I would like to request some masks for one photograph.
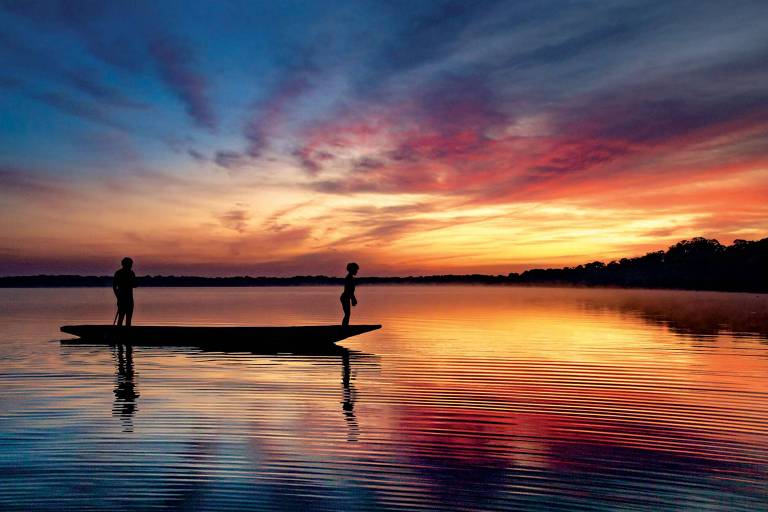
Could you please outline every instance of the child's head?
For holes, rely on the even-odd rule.
[[[121,260],[121,264],[123,268],[129,270],[132,268],[133,262],[132,258],[128,257],[126,257]]]
[[[359,265],[356,263],[352,262],[347,264],[346,268],[349,273],[353,275],[357,274],[357,273],[359,269]]]

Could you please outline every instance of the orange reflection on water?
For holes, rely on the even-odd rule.
[[[25,291],[0,312],[0,329],[16,333],[16,342],[3,344],[5,379],[0,395],[16,411],[29,411],[4,422],[15,432],[37,431],[68,432],[55,450],[73,450],[94,465],[113,463],[103,443],[118,443],[129,463],[151,474],[184,475],[198,489],[213,488],[221,478],[237,482],[237,492],[285,499],[312,496],[338,499],[339,489],[346,489],[344,508],[429,508],[435,504],[470,503],[479,508],[526,508],[531,497],[576,500],[584,508],[608,508],[614,499],[642,508],[651,495],[662,510],[680,502],[694,507],[701,489],[728,498],[732,509],[750,510],[768,491],[768,344],[767,296],[659,291],[473,287],[360,287],[352,323],[383,323],[384,329],[341,342],[343,348],[297,353],[204,351],[193,347],[134,348],[130,374],[124,355],[109,347],[71,347],[39,343],[40,333],[101,315],[106,290],[50,291]],[[144,289],[138,294],[137,323],[275,325],[334,322],[340,319],[337,288],[287,289]],[[142,456],[120,444],[148,441],[155,449]]]

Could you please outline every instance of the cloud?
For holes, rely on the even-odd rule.
[[[66,0],[20,1],[2,1],[2,7],[8,11],[33,22],[45,32],[66,31],[75,33],[92,55],[106,63],[121,69],[133,72],[139,71],[146,52],[141,46],[147,31],[147,26],[151,21],[151,13],[145,12],[142,3],[124,4],[120,5],[107,2],[85,0]],[[130,31],[120,31],[121,26],[130,27]]]
[[[185,106],[188,114],[197,124],[210,130],[215,130],[217,123],[211,106],[208,97],[209,84],[204,76],[193,69],[195,57],[191,47],[176,38],[166,36],[155,39],[150,45],[150,52],[154,58],[161,77],[166,84]]]
[[[292,131],[302,124],[300,120],[303,116],[301,106],[307,107],[306,97],[316,93],[323,76],[328,74],[322,63],[322,47],[325,43],[322,36],[317,36],[296,45],[288,44],[286,48],[280,50],[279,64],[268,81],[267,92],[254,103],[242,128],[242,135],[245,140],[245,147],[241,153],[247,159],[256,160],[264,157],[267,151],[285,151],[291,144],[294,149],[287,150],[287,154],[294,157],[301,167],[311,175],[319,172],[320,165],[310,151],[291,143],[294,137],[299,136]],[[324,98],[318,97],[318,103]]]
[[[243,134],[247,141],[246,154],[253,158],[259,158],[270,145],[270,140],[283,126],[288,111],[294,101],[311,88],[306,77],[300,75],[287,77],[280,81],[268,98],[260,102],[244,128]]]
[[[191,158],[197,162],[202,163],[206,162],[209,160],[208,159],[204,154],[199,151],[195,149],[189,149],[188,148],[187,153]]]
[[[70,82],[80,90],[101,103],[119,107],[135,109],[144,109],[148,108],[148,104],[130,98],[116,88],[105,84],[101,82],[93,76],[93,73],[81,69],[77,71],[67,70],[62,72]]]
[[[105,165],[111,166],[118,162],[122,165],[129,164],[138,164],[142,160],[140,152],[130,136],[121,131],[101,129],[97,131],[90,131],[74,136],[74,143],[77,148],[84,153],[83,158],[92,159]]]
[[[125,126],[114,119],[98,106],[91,103],[81,101],[59,92],[45,92],[43,93],[33,93],[31,97],[47,104],[66,114],[89,121],[102,124],[118,130],[126,130]]]
[[[58,205],[80,197],[80,191],[70,186],[68,181],[57,178],[32,169],[0,164],[0,194],[23,205],[27,204]],[[18,210],[15,214],[21,214]]]
[[[6,62],[7,69],[18,76],[7,77],[0,85],[9,88],[13,88],[15,92],[44,102],[71,115],[117,127],[118,125],[106,111],[110,107],[138,110],[148,109],[147,103],[133,99],[119,89],[103,82],[98,73],[86,66],[80,66],[77,70],[58,54],[57,49],[33,44],[8,33],[0,35],[0,53]],[[88,99],[79,97],[84,94]],[[40,86],[41,81],[46,85]],[[47,84],[52,81],[52,86]]]
[[[247,230],[248,222],[251,217],[249,211],[240,209],[238,210],[230,210],[222,214],[217,216],[218,219],[223,226],[229,229],[235,230],[239,233],[243,233]]]
[[[30,176],[29,173],[6,167],[0,167],[0,182],[4,191],[27,196],[31,195],[41,197],[47,197],[56,195],[60,190],[48,181],[42,178]]]
[[[527,102],[524,111],[506,101],[504,90],[492,90],[494,81],[489,75],[437,76],[396,101],[315,125],[298,154],[311,163],[314,190],[332,193],[376,192],[394,194],[417,192],[465,196],[478,202],[523,199],[527,197],[565,197],[582,191],[587,183],[598,189],[605,180],[622,175],[639,177],[658,172],[649,168],[647,161],[686,150],[728,134],[744,138],[758,130],[768,130],[768,98],[758,84],[739,83],[742,90],[737,96],[727,89],[713,89],[712,78],[722,67],[754,70],[754,54],[750,53],[741,63],[698,65],[695,72],[666,70],[659,77],[647,76],[641,84],[623,84],[619,89],[599,89],[561,99],[536,113],[537,102]],[[339,171],[347,154],[356,153],[342,177],[330,179],[321,176],[321,160],[307,158],[324,151]],[[358,137],[360,126],[373,126],[383,142],[372,145]],[[665,159],[666,172],[696,172]],[[721,152],[710,153],[712,163],[721,160]],[[686,83],[686,91],[675,84]],[[709,89],[706,95],[697,92],[701,89]]]
[[[204,200],[193,222],[212,231],[191,233],[188,254],[212,255],[212,244],[246,257],[274,241],[276,249],[262,258],[283,268],[314,262],[296,257],[295,250],[317,255],[340,250],[374,259],[387,243],[420,264],[459,265],[436,257],[441,250],[451,259],[467,253],[453,246],[454,236],[498,255],[502,238],[525,239],[528,249],[574,243],[574,234],[593,230],[620,238],[611,251],[660,237],[727,234],[751,239],[750,230],[765,230],[764,181],[758,175],[768,164],[768,67],[763,2],[744,2],[734,6],[705,1],[692,10],[686,4],[660,1],[642,2],[354,2],[329,10],[311,3],[298,15],[277,2],[272,17],[246,8],[217,12],[217,24],[205,24],[194,6],[60,2],[6,2],[0,17],[0,51],[6,67],[0,85],[13,101],[34,98],[44,104],[14,109],[12,121],[32,128],[19,131],[10,162],[41,158],[29,148],[44,148],[56,157],[76,139],[87,159],[112,154],[116,162],[138,156],[169,179],[123,179],[124,169],[105,164],[89,180],[112,184],[132,199],[163,193],[165,205],[181,206],[191,193]],[[146,143],[83,137],[90,128],[74,122],[68,137],[33,131],[53,110],[119,130],[124,121],[140,128]],[[508,225],[491,213],[466,214],[465,210],[516,212],[519,205],[551,206],[556,216],[511,214]],[[10,189],[43,198],[45,178],[6,178]],[[194,123],[219,134],[190,138],[186,121],[175,126],[178,100]],[[159,99],[146,76],[153,68],[172,95]],[[213,109],[213,76],[226,87],[227,103]],[[269,213],[306,200],[313,206],[280,215]],[[194,162],[210,162],[229,171],[227,179]],[[146,137],[150,126],[161,126],[174,136]],[[237,202],[263,206],[264,220]],[[397,205],[413,200],[418,200],[422,212]],[[559,246],[559,257],[586,255]],[[440,242],[423,248],[416,235]],[[205,44],[206,60],[193,51]],[[442,239],[437,231],[456,230]],[[328,257],[329,265],[345,261]]]
[[[310,147],[307,146],[296,149],[291,154],[297,158],[302,169],[310,176],[316,176],[321,172],[324,162],[335,159],[334,154],[328,151],[318,150],[314,150]]]
[[[306,250],[305,243],[312,231],[311,226],[284,226],[278,229],[265,230],[257,233],[250,234],[228,243],[227,246],[230,254],[234,256],[249,254],[258,254],[261,261],[278,259],[281,253],[295,254],[300,247]]]
[[[222,150],[216,152],[213,159],[216,164],[226,169],[231,170],[239,168],[243,166],[247,163],[247,157],[236,151],[230,151]]]

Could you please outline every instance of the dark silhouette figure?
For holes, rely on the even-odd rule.
[[[357,273],[359,269],[359,265],[356,263],[348,263],[346,267],[348,272],[344,282],[344,289],[340,299],[344,313],[342,325],[348,327],[351,313],[351,306],[357,306],[357,300],[354,294],[355,288],[355,282],[354,277]]]
[[[133,290],[136,286],[136,278],[135,274],[132,270],[133,260],[129,257],[124,257],[121,262],[122,268],[116,271],[114,275],[112,288],[117,299],[117,325],[122,327],[124,317],[126,321],[126,326],[130,326],[134,307]]]
[[[115,400],[113,407],[113,415],[119,415],[123,421],[124,431],[129,432],[133,430],[132,418],[136,408],[136,399],[140,396],[135,389],[133,361],[132,356],[132,346],[119,344],[117,347],[118,351],[117,356],[117,365],[116,386],[114,390]]]

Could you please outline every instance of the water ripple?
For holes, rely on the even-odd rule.
[[[382,330],[343,342],[344,348],[326,353],[260,353],[205,351],[192,347],[118,349],[104,346],[68,346],[53,342],[58,324],[92,322],[110,314],[104,290],[82,290],[74,303],[63,290],[0,290],[0,510],[638,510],[766,510],[768,484],[768,298],[759,295],[648,291],[569,290],[501,287],[362,287],[354,321],[385,324]],[[321,288],[289,289],[156,289],[137,292],[137,319],[144,323],[228,325],[322,323],[338,317],[336,290]]]

